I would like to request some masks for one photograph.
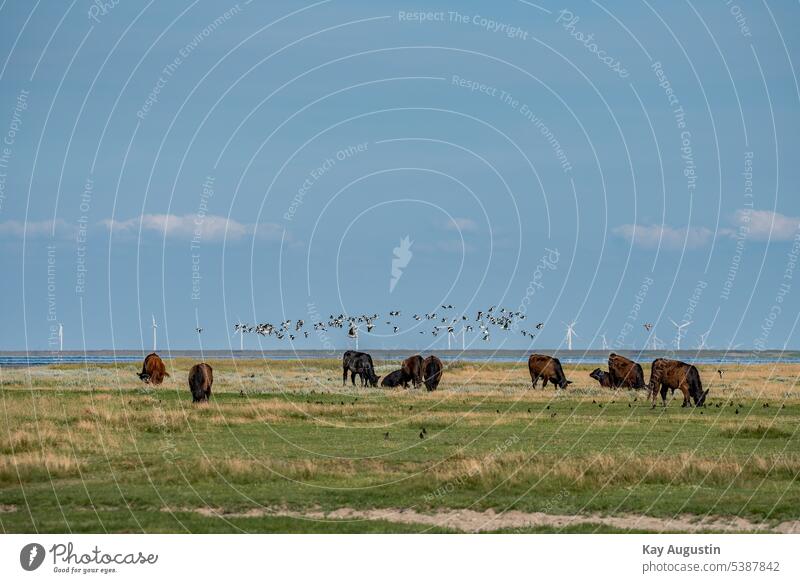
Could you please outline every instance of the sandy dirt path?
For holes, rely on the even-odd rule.
[[[686,515],[669,518],[627,515],[616,516],[588,515],[559,515],[510,511],[498,514],[491,510],[481,512],[472,510],[443,510],[428,514],[412,510],[391,508],[362,510],[350,508],[342,508],[327,512],[316,510],[299,511],[282,508],[255,508],[245,511],[232,513],[213,508],[190,509],[208,517],[234,518],[239,517],[281,516],[309,520],[379,520],[408,524],[419,524],[473,533],[500,530],[510,530],[544,526],[562,528],[568,532],[571,526],[589,523],[623,529],[663,532],[691,532],[712,530],[722,532],[764,531],[778,533],[800,533],[800,521],[787,521],[775,524],[756,522],[737,517],[699,517]]]

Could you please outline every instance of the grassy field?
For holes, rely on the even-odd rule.
[[[759,531],[800,532],[800,414],[799,365],[727,365],[721,381],[714,366],[700,367],[705,387],[711,389],[704,409],[681,409],[678,394],[666,409],[651,410],[644,392],[602,390],[587,374],[594,366],[565,366],[573,383],[566,391],[531,389],[525,365],[455,363],[447,370],[438,392],[342,387],[338,361],[211,361],[216,377],[209,405],[192,405],[186,381],[189,360],[166,361],[172,376],[158,389],[140,383],[135,365],[32,367],[0,370],[0,528],[5,532],[490,532]],[[378,374],[385,374],[397,364],[380,362]]]

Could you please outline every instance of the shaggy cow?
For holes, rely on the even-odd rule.
[[[346,351],[343,355],[342,363],[343,367],[343,387],[346,383],[348,372],[351,374],[351,382],[355,386],[355,376],[360,375],[362,386],[368,384],[374,387],[376,386],[380,377],[375,375],[373,362],[371,356],[366,353],[354,351]]]
[[[161,358],[155,353],[151,353],[144,358],[142,372],[138,374],[139,378],[146,383],[149,383],[153,385],[159,385],[163,382],[164,378],[171,376],[166,371],[165,366]]]
[[[408,383],[411,379],[406,375],[402,369],[398,369],[389,374],[385,376],[381,382],[381,386],[386,387],[392,387],[403,386],[406,388],[408,387]]]
[[[423,382],[422,376],[423,374],[423,358],[419,355],[414,355],[404,360],[401,368],[411,379],[412,384],[415,389]]]
[[[442,377],[443,371],[443,364],[441,360],[434,355],[430,355],[423,361],[422,370],[424,383],[428,391],[433,391],[437,389]]]
[[[649,385],[653,409],[656,405],[656,396],[660,390],[662,401],[662,406],[666,407],[666,397],[667,389],[680,390],[684,395],[682,407],[690,406],[693,399],[696,406],[703,406],[709,390],[703,391],[699,373],[696,367],[680,361],[660,358],[653,361]]]
[[[572,382],[567,380],[563,372],[559,359],[545,355],[533,354],[529,357],[528,365],[534,390],[539,378],[543,378],[543,387],[546,387],[548,381],[563,389]]]
[[[616,387],[624,387],[634,389],[638,389],[645,388],[644,374],[641,365],[625,357],[613,353],[609,355],[608,364],[611,386]]]
[[[212,367],[205,363],[200,363],[192,366],[189,372],[188,378],[189,386],[193,398],[193,402],[199,402],[208,401],[210,397],[213,380],[213,374]]]
[[[589,376],[594,379],[598,381],[601,387],[609,388],[613,386],[612,384],[611,375],[606,371],[601,370],[600,368],[596,368],[591,372]]]

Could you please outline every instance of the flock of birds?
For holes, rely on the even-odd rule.
[[[544,322],[538,322],[529,329],[520,328],[521,322],[526,320],[526,314],[501,307],[492,306],[484,310],[478,310],[473,321],[465,314],[453,315],[453,304],[442,304],[440,310],[429,313],[413,314],[414,321],[430,326],[417,332],[422,335],[431,334],[434,338],[441,334],[450,336],[471,333],[477,328],[483,341],[489,342],[493,331],[509,332],[518,331],[522,336],[533,338],[535,334],[534,330],[541,330],[544,326]],[[347,330],[348,338],[358,338],[359,331],[364,329],[370,334],[381,321],[395,334],[401,332],[401,310],[391,310],[385,318],[376,313],[353,316],[341,313],[337,315],[331,314],[327,321],[315,321],[308,327],[303,319],[292,320],[288,319],[276,324],[270,323],[250,324],[238,323],[234,324],[234,333],[239,334],[255,333],[261,336],[292,340],[301,337],[309,338],[311,331],[324,331],[338,329]]]

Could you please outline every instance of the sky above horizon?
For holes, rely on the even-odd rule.
[[[238,348],[235,322],[327,321],[330,315],[381,314],[375,332],[360,331],[360,348],[446,349],[446,333],[434,337],[411,316],[436,311],[458,317],[496,306],[527,314],[523,330],[542,322],[533,339],[516,329],[483,340],[477,330],[465,338],[471,348],[564,348],[566,323],[575,322],[574,348],[639,349],[656,338],[674,348],[677,323],[687,322],[681,347],[800,349],[800,274],[799,119],[797,2],[581,2],[566,6],[552,2],[262,2],[34,3],[8,0],[0,4],[0,255],[2,302],[1,350],[56,350],[58,324],[63,324],[65,350],[152,348],[152,316],[156,317],[159,349]],[[246,335],[248,349],[354,347],[344,328],[283,339]]]

